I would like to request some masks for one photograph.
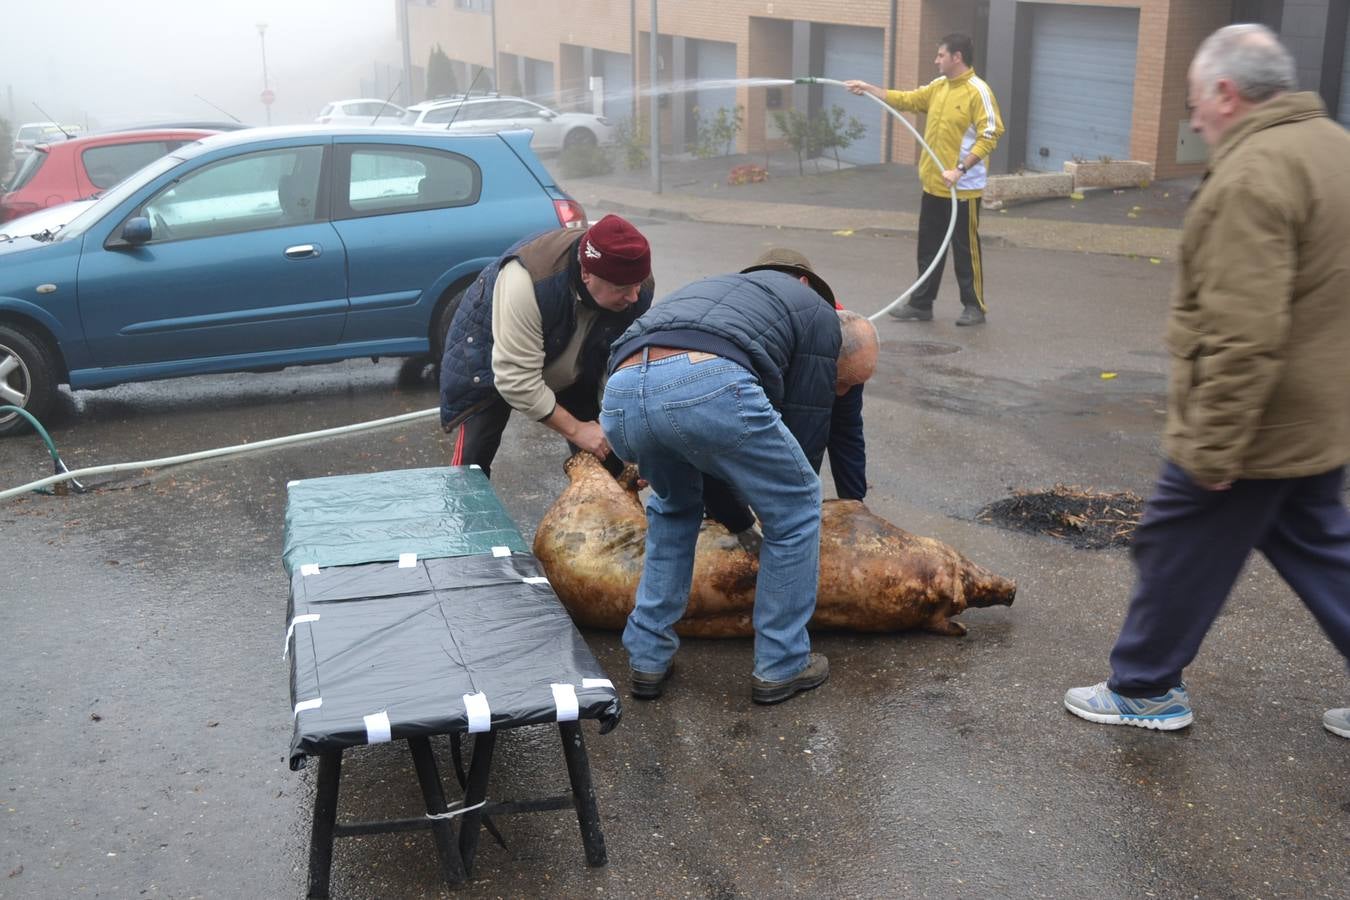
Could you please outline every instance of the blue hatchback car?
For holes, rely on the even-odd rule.
[[[429,355],[437,360],[458,297],[484,266],[522,236],[555,227],[585,227],[585,213],[556,183],[531,150],[529,131],[453,136],[420,129],[261,128],[216,135],[185,146],[127,178],[54,235],[0,240],[0,405],[14,405],[42,418],[62,382],[78,390],[176,376],[268,369],[360,357]],[[27,422],[13,413],[0,417],[0,435],[22,429]]]

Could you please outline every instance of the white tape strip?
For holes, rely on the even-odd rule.
[[[322,704],[322,697],[299,702],[294,708],[293,719],[299,712],[314,709],[320,708]]]
[[[319,620],[320,614],[305,614],[296,617],[292,620],[287,630],[283,651],[283,661],[287,658],[290,642],[297,624],[301,624]]]
[[[492,551],[494,557],[507,557],[511,555],[511,551],[509,547],[505,546],[493,546]]]
[[[425,817],[432,820],[451,819],[480,808],[486,805],[486,800],[480,802],[472,806],[466,807],[460,806],[464,801],[455,801],[448,805],[458,808],[448,809],[446,812],[438,814],[424,813]]]
[[[287,487],[288,489],[294,486],[300,482],[297,480],[292,480],[287,482]]]
[[[386,710],[377,713],[364,716],[368,744],[384,743],[391,741],[391,724]]]
[[[613,684],[611,680],[598,678],[582,678],[582,689],[593,688],[608,688],[613,689]]]
[[[416,567],[417,557],[416,553],[401,553],[398,562],[398,568],[411,568]]]
[[[318,564],[310,563],[301,565],[301,575],[305,576],[318,575],[320,570]]]
[[[485,694],[481,692],[473,694],[464,694],[463,698],[468,718],[468,733],[474,733],[487,732],[491,730],[491,710]]]
[[[557,722],[564,722],[577,721],[579,714],[579,707],[574,685],[568,684],[552,683],[551,687],[557,711]]]
[[[548,578],[543,576],[535,576],[533,577],[527,577],[523,578],[523,582],[530,585],[547,584],[549,583]]]
[[[481,470],[481,466],[477,464],[471,464],[469,468],[473,469],[477,469]]]

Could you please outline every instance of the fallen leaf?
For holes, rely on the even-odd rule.
[[[1084,199],[1084,195],[1080,192],[1072,192],[1069,196],[1071,200],[1080,201]]]
[[[855,233],[852,229],[843,229],[832,232],[834,236],[840,236],[844,237],[851,236]]]
[[[1159,258],[1154,257],[1150,257],[1149,262],[1156,265],[1161,264],[1162,260]]]
[[[1117,378],[1117,373],[1113,372],[1101,372],[1100,377],[1103,380],[1111,380]]]

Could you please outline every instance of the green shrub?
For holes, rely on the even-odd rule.
[[[563,149],[558,160],[564,177],[580,178],[607,174],[613,170],[613,164],[607,153],[600,146],[590,145],[575,145]]]
[[[648,150],[651,138],[643,121],[629,117],[621,120],[615,126],[616,142],[626,167],[630,172],[639,169],[647,164],[649,157]]]

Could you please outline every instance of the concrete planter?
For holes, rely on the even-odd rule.
[[[1150,183],[1154,176],[1154,168],[1151,163],[1131,160],[1096,161],[1066,162],[1063,166],[1064,171],[1073,178],[1074,191],[1086,188],[1109,188],[1138,187]]]
[[[1075,190],[1072,175],[1058,173],[1026,173],[1022,174],[990,176],[981,201],[986,208],[998,209],[1007,201],[1038,199],[1058,197],[1066,197]]]

